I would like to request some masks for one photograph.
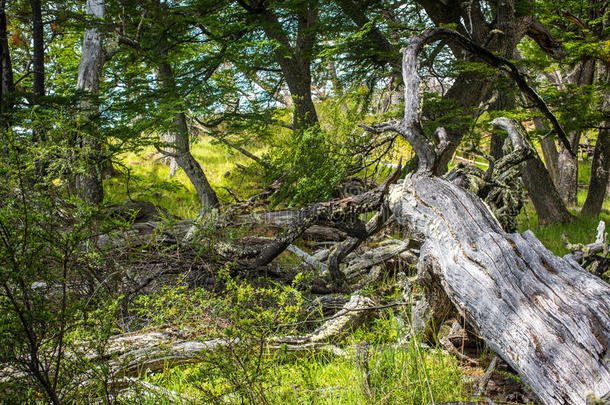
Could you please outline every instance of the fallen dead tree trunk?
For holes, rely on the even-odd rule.
[[[216,225],[222,227],[227,226],[264,226],[276,229],[283,229],[297,221],[301,212],[300,210],[279,210],[275,211],[269,211],[255,212],[247,214],[240,214],[225,218]],[[315,224],[304,231],[304,235],[307,239],[330,241],[337,241],[345,239],[345,233],[328,226],[318,225]]]
[[[442,130],[437,130],[436,148],[432,143],[432,138],[425,135],[419,121],[420,96],[417,69],[417,56],[424,45],[436,40],[450,40],[481,56],[493,66],[508,66],[514,76],[518,76],[516,68],[507,61],[472,45],[468,39],[450,30],[434,29],[412,38],[403,53],[403,77],[405,84],[405,111],[403,120],[378,125],[366,129],[377,132],[397,131],[411,144],[420,159],[417,172],[407,177],[402,185],[394,186],[389,195],[389,206],[397,222],[411,229],[412,233],[424,239],[418,263],[418,279],[424,290],[424,297],[413,313],[418,319],[441,321],[456,309],[488,345],[514,369],[544,404],[584,404],[588,390],[600,398],[610,392],[610,365],[608,347],[610,340],[610,286],[587,272],[574,261],[553,256],[529,231],[522,234],[509,234],[503,231],[495,218],[479,198],[456,185],[433,175],[439,156],[446,144]],[[514,77],[535,102],[541,101],[521,77]],[[545,105],[542,112],[552,115]],[[552,118],[553,125],[558,126],[556,119]]]
[[[489,346],[514,368],[545,404],[584,404],[585,393],[590,390],[601,396],[610,391],[610,365],[608,361],[608,344],[610,340],[610,286],[572,262],[554,256],[529,232],[522,234],[508,234],[501,230],[496,220],[477,198],[445,180],[423,176],[411,176],[400,186],[394,187],[390,195],[390,206],[399,223],[411,225],[425,236],[418,265],[418,279],[425,287],[429,298],[428,307],[437,322],[449,314],[445,295]]]
[[[333,200],[326,202],[313,204],[301,210],[297,218],[279,235],[262,249],[257,257],[251,263],[256,267],[265,266],[280,254],[308,229],[315,224],[330,224],[351,236],[356,242],[354,248],[365,238],[369,235],[370,230],[360,218],[360,214],[381,209],[390,185],[395,182],[401,171],[400,166],[387,180],[374,189],[360,195],[339,200]],[[346,285],[345,276],[338,269],[338,263],[335,267],[329,259],[329,270],[336,286],[343,289]],[[379,215],[379,219],[373,222],[385,223],[383,216]]]
[[[108,361],[111,377],[136,376],[147,371],[153,372],[185,364],[201,362],[207,360],[205,356],[241,343],[237,340],[225,339],[213,339],[201,341],[181,339],[179,335],[170,331],[150,331],[129,333],[111,337],[104,352],[92,352],[87,357],[90,363]],[[308,335],[271,338],[266,341],[252,341],[253,346],[263,344],[265,350],[288,352],[323,352],[345,357],[346,352],[335,345],[371,316],[373,311],[378,309],[372,300],[355,294],[338,312],[324,320],[321,326]]]

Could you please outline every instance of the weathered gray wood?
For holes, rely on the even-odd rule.
[[[91,363],[107,360],[112,377],[139,375],[147,370],[153,372],[184,364],[200,362],[205,360],[205,355],[241,343],[237,340],[225,339],[212,339],[203,341],[185,340],[179,335],[170,331],[150,331],[129,333],[111,337],[103,353],[91,352],[87,357]],[[320,351],[343,356],[345,352],[331,344],[337,342],[344,338],[370,316],[375,308],[374,302],[365,296],[353,295],[336,314],[326,319],[319,328],[307,335],[301,336],[291,336],[272,338],[264,343],[266,350],[279,350],[293,352],[303,352]],[[254,340],[252,344],[261,344]]]
[[[297,220],[300,214],[300,210],[277,210],[275,211],[266,211],[235,215],[220,219],[216,225],[220,227],[227,226],[236,226],[257,225],[266,226],[278,229],[283,229]],[[331,227],[318,225],[313,225],[304,232],[304,237],[312,239],[319,240],[336,241],[345,239],[346,235],[342,232]]]
[[[390,207],[399,223],[410,226],[426,237],[420,256],[419,271],[438,283],[451,302],[492,349],[514,368],[545,404],[583,404],[588,389],[601,397],[610,391],[610,360],[608,350],[610,339],[610,286],[574,263],[552,255],[529,231],[523,234],[506,234],[487,208],[473,195],[440,178],[416,175],[407,177],[403,185],[393,187],[389,196]]]
[[[292,244],[287,247],[287,250],[291,252],[302,259],[306,263],[313,267],[321,273],[329,270],[326,265],[318,260],[314,256],[310,255]]]
[[[312,204],[300,210],[298,218],[261,251],[254,263],[257,267],[267,265],[307,230],[315,223],[331,224],[354,237],[361,238],[367,235],[366,225],[359,218],[360,214],[378,210],[382,205],[390,185],[396,181],[400,173],[400,167],[387,179],[374,189],[362,194],[353,197]],[[338,284],[344,281],[344,275],[339,272],[332,277]],[[328,271],[333,271],[330,265]]]
[[[348,279],[361,275],[362,271],[387,261],[409,249],[409,240],[404,241],[397,241],[396,243],[386,244],[370,250],[360,256],[349,262],[348,266],[343,271]]]
[[[418,281],[424,289],[423,299],[413,312],[420,319],[430,319],[420,315],[433,314],[437,323],[456,309],[487,344],[513,368],[545,405],[585,404],[588,391],[601,398],[610,392],[610,357],[608,351],[610,336],[610,285],[586,271],[573,260],[556,257],[544,247],[531,231],[520,234],[509,234],[503,231],[495,217],[479,198],[456,185],[432,175],[442,152],[440,142],[435,150],[419,124],[419,81],[416,68],[416,58],[425,43],[440,39],[450,39],[480,56],[492,66],[508,66],[518,84],[552,121],[562,140],[566,142],[565,134],[550,110],[527,84],[514,65],[471,43],[467,39],[447,29],[435,29],[411,38],[403,53],[403,78],[405,82],[405,114],[403,120],[371,127],[373,131],[395,130],[412,144],[420,162],[417,172],[406,177],[402,185],[393,186],[388,196],[388,204],[397,222],[424,239],[418,263]]]

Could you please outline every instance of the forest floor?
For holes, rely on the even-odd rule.
[[[479,383],[494,355],[475,338],[468,336],[452,341],[460,355],[456,356],[439,342],[426,344],[417,338],[403,344],[400,339],[405,335],[410,317],[410,304],[377,310],[374,319],[353,330],[341,344],[346,355],[340,356],[314,352],[296,356],[285,353],[265,353],[262,347],[255,346],[241,352],[237,350],[225,358],[211,357],[202,362],[167,369],[160,373],[150,374],[143,377],[148,382],[180,394],[186,403],[226,402],[227,398],[219,393],[231,391],[252,403],[317,404],[423,404],[453,401],[471,401],[484,404],[487,397],[498,404],[533,404],[533,397],[506,364],[500,360],[483,390],[477,393]],[[107,181],[107,194],[111,200],[120,201],[130,198],[149,201],[167,210],[169,214],[182,218],[196,218],[197,199],[194,190],[180,169],[173,178],[168,179],[169,169],[153,148],[123,156],[122,178]],[[254,179],[261,177],[248,158],[221,145],[213,144],[206,138],[201,138],[193,146],[193,154],[199,162],[203,162],[204,170],[223,203],[230,203],[256,193],[262,185]],[[533,207],[529,204],[519,218],[520,232],[530,228],[546,246],[558,256],[568,253],[560,239],[564,231],[572,243],[591,243],[599,220],[577,218],[573,224],[540,228]],[[175,317],[163,315],[183,311],[189,298],[198,295],[190,291],[165,291],[150,299],[164,304],[157,320],[148,326],[153,329],[175,322]],[[398,274],[403,270],[395,269],[376,283],[364,287],[359,293],[383,302],[400,298]],[[199,324],[199,330],[206,319],[186,310],[180,320],[192,317],[186,324]],[[175,399],[144,397],[138,398],[137,403],[175,403]],[[587,162],[582,162],[579,183],[588,183],[589,167]],[[285,252],[280,258],[283,265],[303,266]],[[356,349],[364,343],[368,346],[365,364]],[[583,202],[585,196],[582,189],[579,193],[579,203]],[[607,211],[600,219],[610,221],[610,215]],[[265,151],[252,148],[251,152],[260,155]],[[281,293],[277,293],[271,300],[281,300]],[[121,186],[129,175],[129,187]],[[603,207],[610,210],[610,205],[607,200]],[[207,333],[196,337],[201,339],[207,338]],[[172,325],[179,329],[185,325]]]

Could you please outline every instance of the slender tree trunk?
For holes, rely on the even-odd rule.
[[[558,190],[561,197],[567,206],[577,206],[578,170],[578,155],[574,156],[560,143],[559,148],[558,165],[559,169]],[[570,142],[573,151],[577,151],[581,132],[575,131],[570,133]]]
[[[571,155],[560,143],[558,163],[559,170],[558,190],[565,203],[570,206],[577,206],[578,176],[578,146],[580,141],[581,131],[574,131],[570,133],[570,143],[573,151],[576,152],[576,156]],[[593,84],[595,69],[595,60],[591,58],[581,61],[575,69],[567,76],[570,83],[579,87]]]
[[[170,137],[173,144],[173,148],[172,154],[177,163],[183,170],[195,188],[202,206],[212,208],[218,206],[219,202],[215,192],[211,187],[201,167],[192,155],[190,151],[190,137],[186,117],[184,112],[175,113],[173,120],[173,126]],[[175,78],[171,66],[165,59],[159,64],[158,72],[162,87],[170,94],[175,91]],[[162,55],[164,59],[168,55]]]
[[[563,203],[560,197],[549,173],[540,159],[537,154],[531,159],[527,160],[521,171],[523,182],[536,211],[540,225],[549,225],[555,223],[565,223],[570,222],[573,218]]]
[[[602,207],[609,183],[610,169],[610,119],[605,119],[600,125],[597,141],[595,147],[591,170],[590,182],[587,197],[581,211],[584,215],[598,217]],[[610,110],[610,96],[606,93],[602,106],[602,111],[606,112],[606,118]],[[610,76],[610,69],[606,67],[605,78],[606,84]]]
[[[590,182],[587,197],[581,211],[583,215],[597,217],[601,211],[609,181],[610,169],[610,130],[606,129],[600,129],[594,153],[591,172]],[[601,125],[606,127],[610,126],[610,121],[604,121]]]
[[[100,79],[104,62],[103,37],[98,28],[90,28],[85,31],[76,89],[81,90],[85,93],[80,104],[80,110],[84,117],[91,119],[100,111],[96,100],[99,94]],[[103,175],[102,154],[102,144],[94,132],[95,123],[91,121],[86,124],[89,131],[94,133],[84,135],[80,140],[81,153],[86,163],[86,172],[76,178],[76,186],[79,196],[90,203],[97,204],[101,202],[104,196],[102,180]],[[103,18],[105,13],[104,0],[87,0],[87,13],[97,18]]]
[[[546,166],[547,169],[552,179],[552,180],[556,187],[558,183],[559,174],[558,169],[558,158],[559,156],[555,142],[553,138],[549,136],[544,136],[540,141],[541,148]],[[534,119],[535,128],[540,131],[547,131],[548,129],[541,118],[538,117]]]
[[[33,94],[33,105],[39,104],[40,97],[44,97],[45,93],[45,81],[44,58],[44,35],[42,19],[41,2],[40,0],[31,0],[33,28]],[[44,131],[39,125],[34,127],[33,132],[33,142],[44,141]]]
[[[212,208],[219,205],[218,199],[215,192],[211,187],[201,167],[190,152],[189,143],[190,142],[186,117],[184,113],[177,113],[173,120],[175,128],[176,162],[183,170],[195,188],[199,197],[202,206]]]
[[[5,111],[11,108],[12,104],[11,100],[7,100],[15,90],[12,65],[10,54],[10,50],[8,46],[7,26],[6,15],[6,0],[2,0],[0,4],[0,48],[2,48],[0,63],[1,65],[0,74],[1,72],[0,81],[1,92],[3,96],[3,104],[5,105],[0,106]]]

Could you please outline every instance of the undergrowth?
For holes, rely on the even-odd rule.
[[[141,376],[145,381],[181,394],[187,403],[308,404],[422,404],[435,402],[469,400],[471,394],[457,360],[443,350],[422,345],[417,336],[404,346],[396,345],[405,334],[405,320],[409,319],[409,307],[388,308],[378,312],[375,320],[353,331],[345,342],[347,356],[337,356],[313,351],[296,355],[282,350],[268,351],[261,343],[274,336],[303,334],[304,306],[302,291],[294,286],[285,286],[263,283],[258,287],[231,278],[225,276],[226,287],[222,294],[213,295],[203,291],[184,289],[165,290],[155,297],[142,297],[138,302],[142,316],[149,319],[151,327],[172,324],[187,328],[184,332],[201,340],[216,338],[231,339],[234,343],[224,350],[206,355],[200,363],[165,369],[162,373]],[[168,179],[169,168],[158,160],[153,149],[147,149],[138,154],[128,154],[123,157],[123,177],[106,182],[110,200],[124,200],[128,194],[131,198],[148,200],[183,218],[193,218],[196,214],[198,203],[194,189],[180,170],[173,179]],[[239,199],[254,194],[261,184],[254,181],[258,177],[235,171],[235,163],[251,166],[251,161],[238,154],[228,154],[225,147],[211,144],[208,139],[200,139],[193,147],[193,155],[201,162],[205,172],[223,202],[229,202],[233,198],[223,187],[239,192]],[[529,203],[519,217],[520,232],[530,229],[546,247],[559,256],[568,253],[561,240],[564,231],[571,243],[589,243],[594,239],[599,219],[581,218],[575,209],[573,223],[540,227],[533,206]],[[125,403],[154,404],[176,402],[162,396],[138,395]],[[580,183],[587,183],[590,170],[589,162],[581,162],[579,178]],[[354,348],[364,344],[371,348],[365,361]],[[380,290],[369,286],[365,293],[379,296]],[[579,206],[584,202],[585,190],[579,190]],[[263,156],[264,150],[252,147],[249,151]],[[609,222],[610,214],[602,212],[600,219]],[[125,185],[128,172],[132,192]],[[396,280],[385,280],[388,286]],[[607,200],[603,208],[610,209]]]
[[[168,369],[161,373],[142,376],[145,381],[183,395],[186,403],[304,404],[420,404],[469,399],[469,389],[463,381],[458,361],[443,350],[426,346],[416,337],[404,345],[396,344],[405,331],[402,319],[408,319],[409,307],[398,307],[377,312],[377,319],[351,332],[344,344],[346,354],[342,356],[313,351],[293,353],[284,349],[268,350],[263,343],[273,336],[304,334],[302,321],[307,319],[304,295],[295,288],[302,280],[298,275],[293,286],[270,285],[256,288],[249,283],[232,279],[225,273],[225,292],[213,296],[206,293],[198,294],[183,290],[166,291],[155,297],[146,297],[141,300],[141,315],[151,317],[152,327],[170,322],[179,314],[180,324],[193,325],[192,321],[203,314],[200,340],[222,338],[232,342],[222,350],[204,354],[199,363]],[[171,402],[161,394],[154,397],[137,396],[125,403],[154,404]],[[364,356],[357,348],[365,343],[368,355]]]

